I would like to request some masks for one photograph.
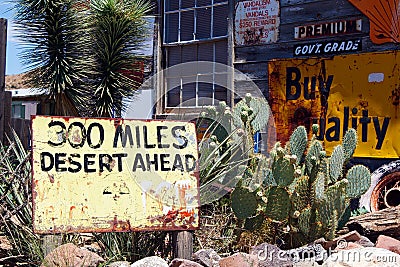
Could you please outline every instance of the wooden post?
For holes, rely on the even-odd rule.
[[[7,19],[1,18],[0,19],[0,91],[4,91],[5,89],[5,77],[6,59],[6,53],[7,33]]]
[[[176,258],[186,259],[190,260],[192,259],[193,249],[193,233],[188,231],[174,231],[172,235],[173,257]]]
[[[5,144],[7,140],[6,133],[10,134],[11,114],[11,92],[5,92],[5,80],[6,58],[6,54],[7,32],[7,20],[3,18],[0,18],[0,140]]]

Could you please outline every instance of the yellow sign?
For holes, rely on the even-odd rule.
[[[355,128],[358,133],[358,146],[355,152],[354,157],[397,158],[400,156],[400,141],[398,137],[400,133],[399,107],[400,103],[400,54],[397,50],[388,52],[338,56],[329,58],[295,59],[276,60],[269,63],[269,84],[271,107],[276,121],[278,138],[283,141],[288,140],[290,134],[297,125],[305,125],[309,129],[312,124],[317,122],[320,126],[319,139],[324,141],[327,152],[331,152],[335,145],[339,144],[344,132],[349,128]]]
[[[33,164],[33,224],[35,233],[75,232],[96,232],[150,230],[171,230],[196,229],[198,225],[199,192],[198,187],[198,153],[195,127],[193,123],[174,121],[151,121],[33,116],[32,120],[33,138],[32,142]]]

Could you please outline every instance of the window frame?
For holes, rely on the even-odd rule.
[[[229,5],[229,1],[227,0],[223,1],[211,0],[211,4],[201,6],[197,6],[197,0],[194,0],[195,4],[194,7],[181,8],[181,4],[183,0],[179,0],[178,9],[174,10],[166,11],[167,1],[174,1],[172,0],[164,0],[163,3],[163,45],[166,46],[173,45],[190,43],[202,41],[216,40],[221,39],[226,39],[228,36],[228,29],[226,35],[220,36],[214,36],[214,8],[220,6],[226,5],[228,11]],[[205,8],[211,8],[210,19],[210,30],[209,28],[210,37],[208,38],[196,39],[197,29],[197,10]],[[193,39],[189,40],[181,41],[181,16],[182,12],[185,12],[193,10],[194,14],[193,29]],[[177,34],[178,36],[177,41],[168,42],[166,41],[167,31],[166,27],[167,27],[167,14],[178,14],[178,30]]]

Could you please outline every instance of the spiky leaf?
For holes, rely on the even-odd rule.
[[[307,176],[302,176],[296,180],[294,190],[291,196],[291,200],[295,210],[301,211],[302,210],[310,206],[311,204],[311,194],[309,186],[309,177]]]
[[[290,185],[293,182],[294,178],[294,173],[295,169],[294,168],[294,164],[292,164],[288,158],[284,157],[279,157],[273,162],[272,167],[272,173],[275,181],[277,182],[278,186],[282,186],[282,187]]]
[[[242,187],[237,187],[232,193],[231,198],[232,204],[232,208],[234,213],[238,219],[244,219],[253,215],[256,211],[258,203],[255,194],[247,189]]]
[[[305,127],[303,126],[298,126],[294,131],[290,137],[289,142],[290,154],[295,155],[296,155],[297,159],[296,164],[298,164],[301,160],[307,145],[307,132]]]
[[[305,156],[305,161],[307,173],[311,173],[312,170],[320,156],[320,153],[323,149],[321,142],[317,141],[319,140],[314,140],[311,144],[310,148],[308,149],[306,157]]]
[[[342,145],[343,146],[345,158],[346,161],[350,159],[352,156],[356,148],[357,144],[357,134],[355,129],[351,128],[344,134]]]
[[[330,159],[329,164],[329,171],[331,182],[336,182],[342,174],[343,166],[345,159],[343,147],[339,145],[335,147]]]
[[[252,231],[260,228],[265,220],[264,215],[263,217],[260,213],[259,215],[252,217],[246,218],[244,226],[245,229]]]
[[[276,187],[272,187],[269,191],[267,204],[266,205],[266,215],[270,218],[277,221],[282,221],[288,218],[290,207],[290,197],[288,192],[283,188]]]
[[[355,198],[360,196],[366,192],[369,188],[371,184],[371,178],[370,172],[368,168],[362,165],[356,165],[349,169],[347,173],[346,180],[347,178],[348,182],[346,189],[346,193],[348,198]]]

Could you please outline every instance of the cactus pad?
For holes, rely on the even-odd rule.
[[[305,127],[303,126],[298,126],[294,131],[290,137],[289,142],[290,153],[293,155],[297,156],[297,159],[296,164],[298,164],[302,158],[303,155],[307,145],[307,132]]]
[[[293,181],[294,179],[294,173],[295,169],[294,168],[294,164],[291,163],[289,158],[285,157],[279,157],[273,162],[272,167],[272,174],[278,186],[282,186],[282,187],[290,185]]]
[[[349,160],[352,156],[356,148],[357,144],[357,134],[355,129],[351,128],[344,134],[343,141],[342,145],[344,150],[345,161]]]
[[[256,211],[258,203],[255,194],[251,192],[247,189],[242,187],[236,187],[234,191],[233,191],[231,195],[232,207],[234,213],[238,219],[244,219],[253,215]]]
[[[329,163],[329,171],[331,182],[335,183],[339,178],[342,174],[343,166],[345,159],[343,147],[339,145],[335,147],[333,152],[332,153]]]
[[[266,206],[266,215],[273,220],[279,221],[283,221],[284,220],[288,217],[290,209],[291,204],[290,203],[290,197],[288,192],[283,188],[276,187],[272,187],[269,191],[268,200]]]
[[[346,193],[348,198],[355,198],[360,196],[366,192],[369,188],[371,183],[371,176],[370,172],[368,168],[362,165],[356,165],[349,169],[349,170],[346,177],[348,181],[348,183],[346,189]]]

